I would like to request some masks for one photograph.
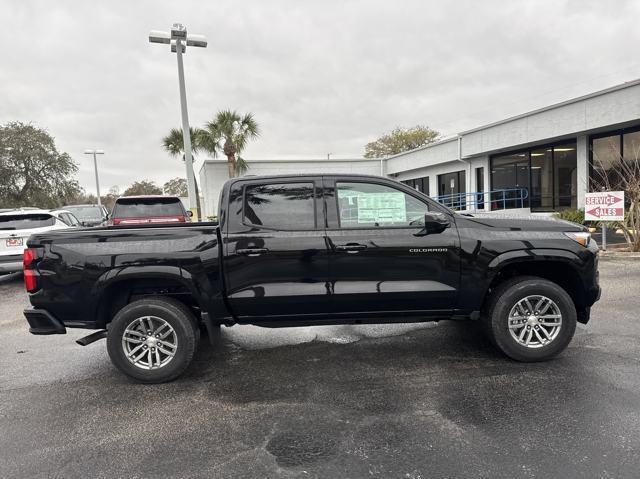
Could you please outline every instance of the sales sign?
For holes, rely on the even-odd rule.
[[[610,191],[606,192],[586,193],[585,198],[585,220],[592,221],[624,221],[624,191]]]

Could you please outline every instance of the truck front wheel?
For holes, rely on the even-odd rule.
[[[575,332],[577,317],[575,306],[569,294],[560,286],[550,281],[536,277],[517,277],[500,285],[494,292],[491,298],[487,312],[486,325],[490,339],[500,350],[513,359],[526,362],[544,361],[560,353],[567,347]]]
[[[109,325],[107,339],[107,350],[113,364],[123,373],[139,382],[148,383],[160,383],[173,380],[185,371],[193,359],[197,346],[199,334],[197,323],[187,306],[172,298],[157,297],[134,301],[120,310]]]

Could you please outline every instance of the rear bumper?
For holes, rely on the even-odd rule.
[[[17,255],[12,255],[0,256],[0,273],[10,273],[15,272],[22,271],[23,267],[23,257],[22,253]]]
[[[24,314],[30,326],[29,330],[31,334],[38,335],[61,334],[66,334],[66,329],[63,323],[57,319],[47,311],[42,309],[32,309],[34,308],[24,310]]]

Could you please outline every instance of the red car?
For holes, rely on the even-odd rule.
[[[151,196],[130,196],[118,198],[115,203],[112,214],[108,221],[108,226],[147,224],[159,224],[182,223],[191,221],[192,211],[187,211],[178,197],[172,196]]]

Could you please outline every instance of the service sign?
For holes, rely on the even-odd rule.
[[[586,193],[585,198],[585,220],[592,221],[624,221],[624,191],[610,191],[606,192]]]

